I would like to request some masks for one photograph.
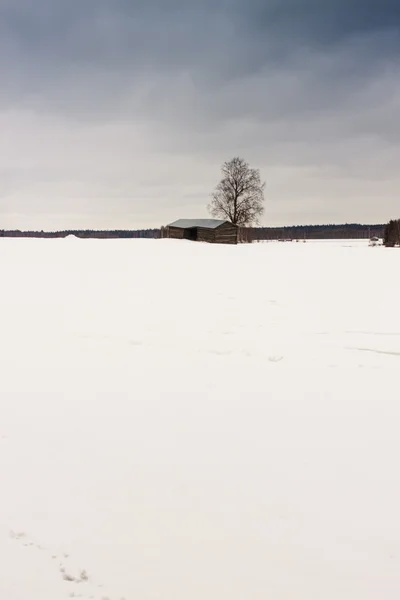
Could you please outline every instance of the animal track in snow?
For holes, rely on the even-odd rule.
[[[268,359],[270,362],[277,363],[283,360],[283,356],[269,356]]]
[[[64,582],[69,585],[79,585],[83,591],[70,591],[67,598],[81,598],[87,600],[113,600],[111,596],[98,595],[97,590],[103,588],[103,585],[95,582],[89,575],[86,569],[74,569],[70,563],[72,558],[68,553],[63,553],[57,554],[45,548],[28,537],[26,533],[22,531],[15,531],[11,530],[9,534],[12,539],[19,543],[24,547],[31,547],[43,551],[53,563],[57,559],[61,560],[58,567],[59,574]]]

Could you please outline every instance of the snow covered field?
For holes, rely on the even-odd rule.
[[[63,600],[68,598],[126,600],[396,600],[400,598],[400,315],[399,250],[369,248],[366,242],[260,244],[223,247],[165,240],[79,240],[71,237],[63,240],[0,239],[0,600]]]

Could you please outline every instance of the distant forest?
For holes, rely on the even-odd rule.
[[[290,239],[294,240],[299,239],[368,239],[372,237],[376,237],[383,238],[385,225],[373,225],[347,224],[337,225],[330,224],[326,225],[317,225],[293,226],[278,228],[261,227],[253,228],[251,233],[253,240],[277,240],[282,239],[286,240]]]
[[[10,230],[0,230],[0,237],[13,237],[44,238],[64,238],[71,235],[81,238],[96,238],[100,239],[107,238],[161,238],[160,229],[132,230],[87,230],[74,230],[52,231],[32,231]]]
[[[333,225],[322,225],[295,226],[276,228],[267,227],[245,228],[241,229],[240,239],[245,242],[268,240],[324,239],[367,239],[375,236],[384,238],[385,225],[369,225],[353,224]],[[164,236],[165,228],[156,229],[128,230],[88,230],[40,231],[0,230],[0,237],[63,238],[72,235],[81,238],[113,239],[122,238],[160,238]]]
[[[396,220],[392,220],[386,225],[384,233],[384,242],[385,246],[389,247],[400,246],[400,219]]]

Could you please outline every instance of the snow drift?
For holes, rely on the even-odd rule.
[[[400,593],[400,476],[397,459],[400,453],[398,383],[400,349],[399,282],[391,276],[399,258],[396,251],[355,243],[260,244],[222,247],[164,240],[84,240],[75,246],[48,240],[0,240],[1,311],[0,548],[2,558],[0,597],[9,600],[60,600],[65,598],[192,600],[208,599],[340,600],[397,600]]]

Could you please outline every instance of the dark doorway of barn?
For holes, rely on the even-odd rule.
[[[189,228],[184,230],[184,239],[190,240],[193,241],[197,241],[197,228],[195,227],[193,228]]]

